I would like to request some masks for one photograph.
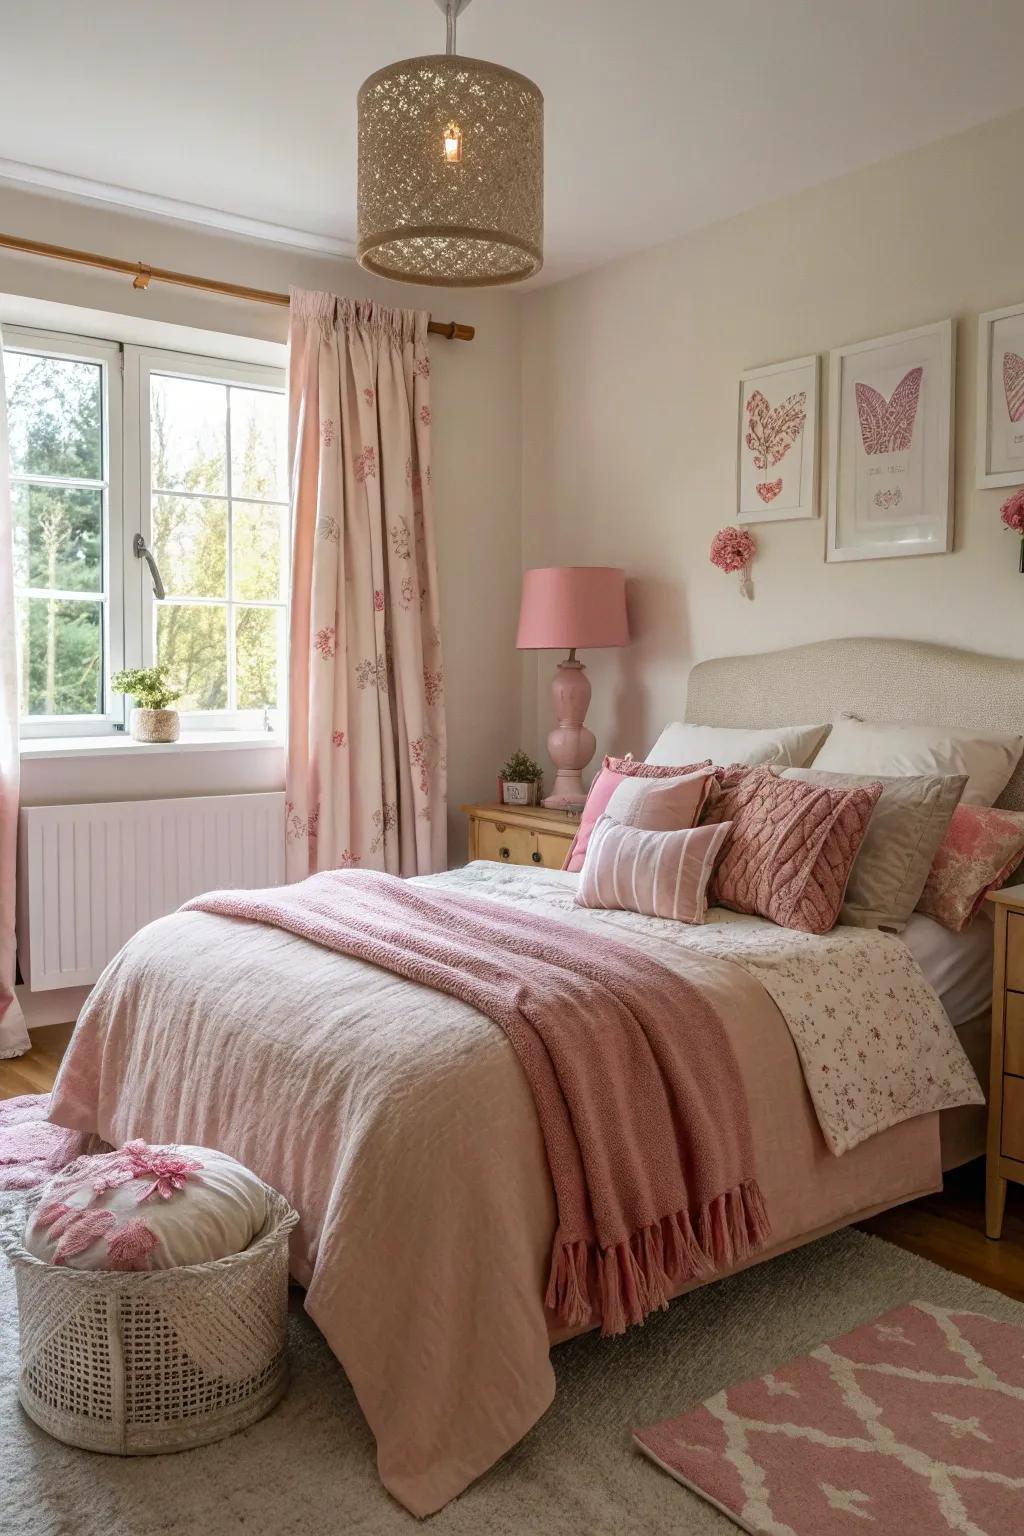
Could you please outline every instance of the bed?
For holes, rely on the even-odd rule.
[[[433,1513],[513,1446],[542,1415],[554,1393],[549,1351],[565,1334],[542,1304],[555,1220],[553,1193],[533,1100],[505,1035],[466,1004],[286,933],[203,912],[182,912],[143,929],[109,967],[87,1004],[55,1088],[52,1114],[59,1122],[118,1143],[133,1137],[219,1145],[278,1186],[302,1214],[292,1251],[293,1276],[307,1288],[306,1307],[345,1368],[375,1436],[381,1480],[393,1495],[418,1516]],[[741,1069],[773,1236],[758,1261],[941,1186],[942,1169],[982,1152],[983,1105],[916,1114],[835,1157],[826,1145],[791,1026],[771,993],[757,950],[777,941],[760,921],[719,913],[707,930],[573,907],[573,874],[479,864],[428,880],[609,932],[694,975],[719,1010]],[[1010,730],[1024,664],[902,642],[850,640],[768,655],[702,663],[692,672],[686,718],[714,725],[796,724],[851,709],[869,716]],[[967,1019],[960,1030],[973,1060],[986,1052],[986,1027]],[[888,936],[886,955],[921,979],[903,942]],[[1000,803],[1024,807],[1020,772]],[[840,934],[836,950],[857,942]]]

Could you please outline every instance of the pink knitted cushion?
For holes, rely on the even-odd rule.
[[[988,893],[1000,887],[1024,858],[1024,813],[960,804],[956,808],[930,870],[916,908],[956,933],[962,931],[981,907]]]
[[[612,795],[619,785],[628,778],[657,780],[691,778],[702,770],[711,770],[710,761],[682,766],[663,766],[605,756],[601,769],[592,782],[577,831],[562,868],[576,873],[582,869],[587,847],[593,828],[600,816],[605,813]],[[684,790],[678,806],[676,828],[692,827],[699,818],[711,779],[709,774],[703,785]]]
[[[718,854],[731,828],[728,822],[674,831],[650,831],[622,824],[602,815],[593,829],[575,899],[583,907],[626,910],[687,923],[704,923],[707,906],[707,890]]]
[[[814,933],[827,933],[837,921],[849,875],[883,785],[874,782],[850,788],[836,788],[781,778],[765,766],[731,777],[727,772],[721,792],[704,817],[707,825],[729,820],[733,827],[714,876],[710,901],[745,913],[763,916],[783,926]]]

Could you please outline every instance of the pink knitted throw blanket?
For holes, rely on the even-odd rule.
[[[516,1052],[534,1096],[559,1212],[545,1304],[568,1326],[586,1325],[597,1311],[605,1334],[617,1334],[660,1307],[688,1280],[730,1268],[765,1244],[770,1230],[757,1180],[747,1104],[733,1052],[720,1017],[697,986],[627,945],[520,909],[417,886],[387,874],[330,870],[293,885],[269,890],[212,892],[183,907],[268,924],[464,1001],[502,1028]]]

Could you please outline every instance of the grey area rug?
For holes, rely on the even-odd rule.
[[[640,1456],[631,1445],[631,1429],[678,1413],[730,1382],[757,1375],[891,1308],[917,1297],[1024,1323],[1024,1306],[874,1238],[849,1230],[677,1300],[671,1308],[616,1341],[587,1335],[555,1350],[558,1390],[554,1405],[525,1440],[462,1496],[422,1527],[436,1536],[737,1536],[735,1525]],[[291,1321],[293,1380],[287,1398],[268,1418],[237,1436],[206,1448],[168,1456],[125,1460],[75,1451],[52,1440],[24,1416],[16,1399],[17,1329],[13,1278],[0,1259],[0,1531],[5,1536],[272,1536],[412,1533],[419,1524],[386,1494],[377,1480],[373,1442],[341,1368],[297,1305]]]

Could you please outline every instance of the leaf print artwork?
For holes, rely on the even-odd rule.
[[[919,366],[908,371],[900,381],[888,400],[873,386],[859,382],[854,385],[862,441],[865,453],[872,456],[906,451],[910,448],[917,414],[924,369]]]
[[[1017,425],[1024,417],[1024,358],[1015,352],[1010,351],[1004,354],[1002,367],[1004,394],[1010,422]]]
[[[747,421],[746,444],[751,453],[755,469],[763,472],[781,462],[804,428],[807,412],[807,396],[805,390],[789,396],[779,405],[773,408],[761,390],[755,388],[748,398],[746,404]],[[762,496],[762,500],[772,500],[772,496]],[[763,488],[759,485],[757,489],[760,495]]]
[[[902,504],[903,494],[901,488],[897,487],[893,489],[889,489],[875,493],[872,499],[875,506],[882,510],[889,510],[894,507],[898,508]]]

